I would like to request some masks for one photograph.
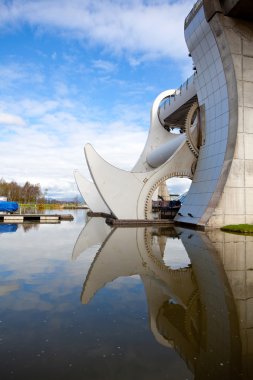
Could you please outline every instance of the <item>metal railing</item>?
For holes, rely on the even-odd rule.
[[[195,73],[185,81],[179,88],[175,90],[175,92],[162,100],[159,106],[159,109],[164,108],[164,109],[174,101],[175,101],[176,97],[181,95],[183,91],[187,91],[189,85],[193,83],[195,78],[196,73]]]

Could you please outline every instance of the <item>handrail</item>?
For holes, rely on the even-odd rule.
[[[185,90],[187,90],[189,85],[194,82],[194,80],[196,73],[195,73],[190,77],[177,89],[175,91],[172,95],[170,95],[162,100],[159,106],[159,109],[163,107],[164,109],[169,105],[171,104],[172,100],[175,101],[176,97],[179,95],[181,95],[185,88]]]
[[[185,20],[184,26],[185,30],[186,28],[192,20],[202,5],[203,4],[203,0],[198,0],[194,5],[192,9],[188,15]]]

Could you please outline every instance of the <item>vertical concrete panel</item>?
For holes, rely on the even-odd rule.
[[[226,184],[229,187],[234,187],[236,188],[240,187],[244,187],[245,183],[244,178],[245,180],[244,171],[244,160],[238,160],[233,160],[231,167],[231,171]]]
[[[233,215],[244,215],[245,213],[245,203],[244,188],[238,188],[230,187],[232,188],[227,187],[226,189],[225,198],[225,208],[226,214]]]
[[[243,98],[245,108],[246,107],[253,107],[253,95],[252,97],[253,91],[253,82],[250,82],[244,81],[243,94]]]
[[[244,132],[247,133],[252,133],[253,135],[253,106],[252,108],[244,107]]]
[[[252,82],[253,80],[253,57],[245,56],[243,56],[243,80],[246,81]]]

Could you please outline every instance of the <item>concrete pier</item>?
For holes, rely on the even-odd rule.
[[[0,222],[5,223],[23,223],[27,222],[42,223],[60,223],[60,222],[65,220],[70,221],[74,219],[74,217],[70,214],[61,214],[63,215],[57,214],[0,214]]]
[[[109,225],[117,227],[134,227],[139,226],[137,227],[144,226],[149,226],[156,225],[165,226],[172,225],[174,224],[173,220],[165,219],[146,220],[146,219],[141,220],[131,219],[122,219],[106,218],[106,223]]]

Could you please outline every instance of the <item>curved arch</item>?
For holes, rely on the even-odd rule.
[[[185,177],[191,179],[193,178],[192,172],[190,171],[183,171],[181,172],[173,172],[167,175],[166,175],[156,182],[151,188],[146,199],[145,206],[145,219],[148,219],[148,215],[151,211],[152,207],[152,198],[154,193],[158,186],[167,180],[174,177]]]

